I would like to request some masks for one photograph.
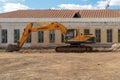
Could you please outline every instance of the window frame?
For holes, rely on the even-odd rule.
[[[95,29],[95,32],[96,42],[101,42],[101,29]]]
[[[120,42],[120,29],[118,29],[118,42]]]
[[[90,34],[90,29],[84,29],[84,35]]]
[[[38,43],[44,43],[44,31],[39,31],[38,34]]]
[[[25,43],[31,43],[32,39],[32,34],[29,34],[27,39]]]
[[[49,33],[49,41],[50,43],[54,43],[55,41],[55,30],[50,30]]]
[[[1,43],[7,43],[8,41],[8,34],[7,29],[2,29],[1,32],[1,40],[2,38]],[[5,36],[5,34],[6,34],[6,35]]]
[[[14,43],[17,43],[20,37],[20,30],[18,29],[14,29]]]
[[[113,36],[113,30],[111,29],[107,29],[107,42],[113,42],[113,38],[112,40]]]

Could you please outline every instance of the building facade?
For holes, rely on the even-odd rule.
[[[91,34],[95,35],[96,39],[96,43],[101,44],[112,44],[118,42],[119,44],[120,40],[120,13],[119,15],[120,11],[118,10],[82,10],[77,11],[77,10],[55,10],[48,10],[42,11],[44,10],[39,10],[38,13],[33,10],[26,10],[24,11],[17,11],[13,12],[5,13],[0,14],[0,45],[1,47],[5,47],[9,44],[16,44],[18,41],[20,36],[21,36],[24,29],[27,24],[31,22],[58,22],[62,24],[68,28],[76,28],[80,30],[80,34]],[[60,45],[64,44],[64,38],[59,30],[53,30],[49,31],[45,31],[37,32],[33,32],[26,41],[24,45],[24,47],[32,47],[47,46],[51,46]],[[29,13],[24,13],[27,12]],[[38,14],[33,14],[36,13]]]

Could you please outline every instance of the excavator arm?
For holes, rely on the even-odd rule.
[[[19,51],[27,39],[29,35],[33,32],[36,32],[48,30],[61,30],[61,32],[65,37],[66,35],[67,28],[63,25],[59,23],[55,22],[52,23],[48,24],[49,25],[41,26],[33,26],[33,23],[31,23],[27,24],[27,25],[24,30],[21,37],[20,38],[17,44],[18,45],[15,45],[9,44],[6,49],[7,52]]]

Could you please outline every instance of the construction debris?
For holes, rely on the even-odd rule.
[[[120,44],[118,43],[116,43],[112,45],[110,49],[110,50],[115,51],[120,51]]]

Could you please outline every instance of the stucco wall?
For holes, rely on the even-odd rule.
[[[120,18],[100,18],[102,19],[93,18],[89,19],[89,18],[80,19],[76,18],[57,18],[59,19],[53,18],[41,18],[43,19],[35,18],[29,18],[31,19],[25,18],[0,18],[0,27],[1,25],[0,32],[0,39],[1,37],[1,29],[7,29],[8,33],[8,43],[6,44],[1,43],[1,38],[0,41],[0,46],[5,46],[11,43],[13,44],[14,42],[14,29],[20,29],[20,34],[22,35],[23,30],[25,27],[27,23],[32,22],[59,22],[66,26],[68,28],[76,28],[80,29],[80,33],[83,33],[84,31],[84,29],[90,29],[90,33],[94,35],[95,35],[95,29],[101,29],[101,43],[107,43],[106,40],[107,40],[106,37],[106,33],[107,35],[106,30],[108,29],[112,29],[113,31],[113,43],[116,42],[118,42],[118,29],[120,29]],[[49,43],[49,31],[44,31],[44,43],[38,43],[37,40],[38,37],[36,32],[32,33],[32,42],[30,43],[26,43],[25,42],[24,47],[36,46],[53,45],[54,45],[54,43]],[[56,30],[55,33],[55,44],[62,44],[61,43],[61,32],[58,30]]]

